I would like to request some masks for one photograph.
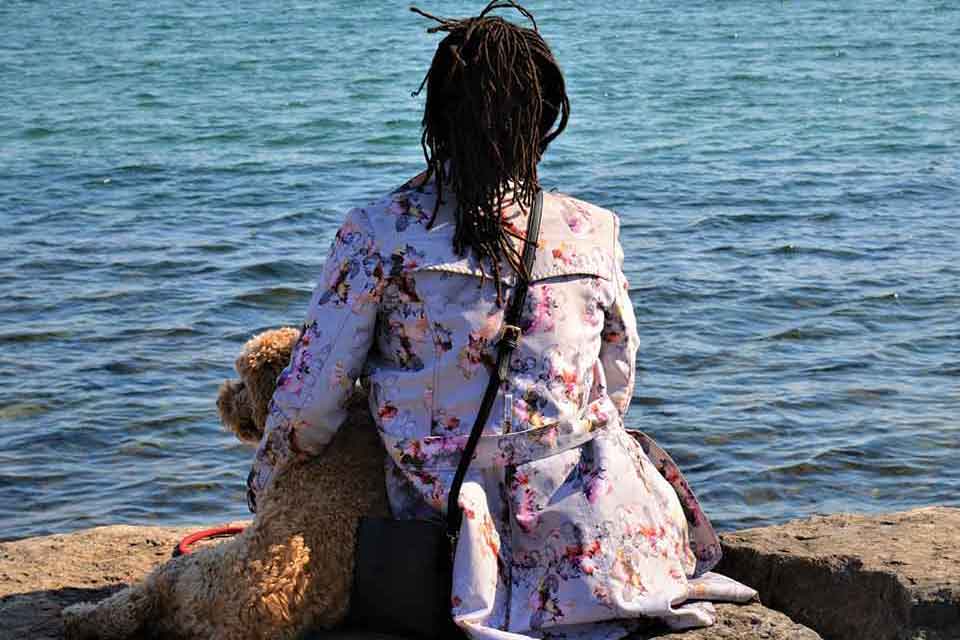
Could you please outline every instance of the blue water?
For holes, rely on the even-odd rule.
[[[724,529],[775,522],[816,512],[890,510],[935,503],[960,504],[960,10],[950,1],[623,1],[600,3],[530,3],[567,74],[574,117],[543,163],[543,182],[622,213],[628,273],[643,340],[630,425],[650,431],[676,456],[715,522]],[[437,39],[424,33],[427,23],[398,2],[3,0],[0,14],[0,539],[110,523],[207,523],[245,516],[242,486],[253,454],[219,427],[213,399],[243,341],[258,329],[299,323],[328,243],[345,210],[399,184],[420,169],[418,87]],[[422,2],[423,8],[453,15],[475,13],[483,2]]]

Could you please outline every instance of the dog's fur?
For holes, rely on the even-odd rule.
[[[364,398],[359,393],[350,400],[350,417],[322,455],[312,461],[292,463],[276,477],[270,490],[259,497],[257,513],[251,525],[233,539],[168,561],[141,581],[97,604],[81,603],[63,611],[67,640],[118,640],[143,634],[149,637],[228,640],[291,639],[307,628],[334,626],[344,618],[348,605],[352,574],[357,521],[361,515],[388,515],[384,481],[384,452]],[[286,328],[265,332],[248,341],[235,366],[242,380],[224,382],[217,403],[224,424],[245,442],[259,442],[277,377],[289,361],[291,350],[300,333],[295,329]]]

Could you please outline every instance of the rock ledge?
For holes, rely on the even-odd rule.
[[[718,570],[758,589],[763,603],[745,605],[719,604],[719,622],[713,627],[681,633],[653,630],[636,635],[635,640],[816,640],[822,637],[839,640],[960,640],[960,508],[933,507],[879,516],[839,515],[818,517],[723,535],[725,557]],[[142,576],[169,557],[176,543],[186,534],[210,525],[174,528],[118,525],[0,543],[0,640],[61,640],[60,610],[73,603],[103,598]]]
[[[960,508],[928,507],[904,512],[872,516],[839,514],[794,521],[782,525],[746,530],[723,536],[724,558],[717,570],[758,589],[763,603],[812,628],[831,640],[960,640]]]

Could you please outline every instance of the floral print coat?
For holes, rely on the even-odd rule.
[[[675,629],[712,624],[713,606],[702,600],[748,600],[756,592],[710,571],[721,554],[716,535],[673,461],[643,433],[625,431],[622,420],[632,398],[638,338],[622,262],[618,217],[608,211],[563,194],[546,193],[536,259],[521,325],[523,333],[459,498],[465,513],[455,560],[451,608],[456,621],[472,638],[620,638],[632,632],[641,618],[659,618]],[[472,256],[457,256],[452,249],[454,205],[446,194],[433,224],[427,226],[437,197],[435,184],[407,184],[380,200],[349,212],[335,239],[289,366],[281,374],[248,483],[252,497],[266,488],[276,469],[294,454],[320,454],[346,416],[343,403],[358,378],[369,380],[371,408],[387,451],[387,491],[396,518],[439,518],[445,508],[446,494],[488,380],[505,306],[497,306],[492,272]],[[503,223],[522,236],[527,215],[513,205],[503,210]],[[506,266],[500,272],[507,296],[515,279]]]

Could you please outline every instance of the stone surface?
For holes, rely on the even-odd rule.
[[[871,516],[838,514],[791,522],[783,525],[746,530],[723,536],[725,558],[716,570],[758,589],[763,603],[814,629],[830,640],[960,640],[960,508],[930,507],[898,513]]]
[[[790,620],[787,616],[767,608],[758,603],[752,603],[747,605],[725,604],[717,605],[718,618],[716,624],[711,627],[680,632],[673,632],[660,628],[656,628],[633,635],[630,640],[821,640],[821,636],[809,629]],[[309,635],[303,640],[405,640],[402,638],[359,632],[325,632]]]
[[[210,525],[178,528],[146,527],[118,525],[89,529],[75,532],[0,543],[0,640],[58,640],[62,638],[61,609],[77,602],[103,598],[149,572],[152,568],[168,559],[175,545],[184,535]],[[710,628],[678,633],[655,629],[634,636],[634,640],[817,640],[820,636],[777,612],[754,603],[747,605],[719,604],[717,624]],[[342,633],[336,636],[345,640],[356,636]]]
[[[758,602],[745,605],[729,604],[720,604],[716,606],[718,614],[717,622],[710,627],[682,632],[655,631],[633,636],[631,640],[761,640],[821,640],[821,636],[809,628],[793,621],[786,615],[768,608]]]
[[[61,609],[74,603],[105,598],[128,583],[145,575],[154,567],[170,558],[174,546],[187,534],[210,525],[178,528],[117,525],[88,529],[66,534],[58,534],[0,543],[0,640],[52,640],[62,638]]]

